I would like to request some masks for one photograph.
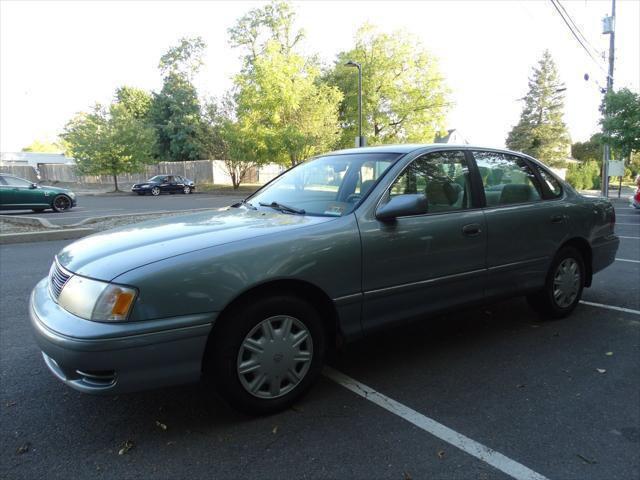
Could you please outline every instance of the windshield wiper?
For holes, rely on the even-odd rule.
[[[259,205],[273,208],[284,212],[288,212],[303,215],[307,212],[303,209],[301,209],[287,205],[274,201],[270,203],[263,202],[259,202]]]
[[[253,205],[250,203],[245,200],[247,199],[244,199],[239,202],[232,205],[230,206],[234,208],[238,208],[241,206],[245,206],[245,207],[253,210],[257,210],[257,208]]]

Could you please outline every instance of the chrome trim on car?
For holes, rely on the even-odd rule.
[[[398,290],[407,290],[426,285],[450,281],[451,280],[456,280],[481,274],[487,273],[487,269],[481,269],[455,274],[443,276],[425,280],[387,287],[371,290],[364,292],[364,297],[366,298],[386,295]]]
[[[49,271],[48,280],[49,278],[48,284],[50,295],[57,302],[63,288],[73,275],[73,274],[61,266],[56,257]]]

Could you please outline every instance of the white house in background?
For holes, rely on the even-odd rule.
[[[30,166],[37,169],[39,164],[60,164],[75,165],[75,159],[68,157],[61,153],[50,153],[28,152],[2,152],[0,155],[0,164],[14,166]]]
[[[446,135],[442,136],[437,134],[433,143],[456,144],[461,145],[470,143],[460,134],[458,130],[454,129],[449,129]]]

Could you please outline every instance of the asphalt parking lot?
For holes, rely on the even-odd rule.
[[[506,479],[638,479],[640,473],[640,213],[618,202],[616,230],[622,241],[614,264],[594,277],[593,287],[584,291],[583,302],[569,319],[543,323],[520,298],[420,322],[357,342],[336,356],[319,385],[293,409],[274,416],[256,419],[238,415],[197,385],[112,397],[91,397],[68,389],[49,374],[32,337],[27,316],[27,295],[38,280],[47,274],[52,256],[69,241],[0,246],[0,478],[273,478]],[[166,197],[168,202],[181,201],[179,196]],[[130,201],[158,199],[121,197]],[[131,449],[118,455],[127,441]]]
[[[155,197],[150,196],[126,195],[119,196],[105,195],[92,196],[88,195],[78,195],[78,206],[66,212],[59,213],[49,210],[40,213],[36,213],[30,210],[26,211],[2,211],[1,215],[15,215],[37,217],[43,218],[54,224],[61,225],[71,225],[92,217],[99,217],[112,215],[133,214],[141,214],[164,211],[186,210],[204,208],[217,208],[227,206],[240,200],[246,196],[241,194],[237,195],[215,195],[200,193],[188,195],[179,194],[175,195],[165,194]]]

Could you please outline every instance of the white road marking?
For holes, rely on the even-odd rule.
[[[617,217],[633,217],[640,218],[640,214],[616,214]]]
[[[544,476],[490,448],[483,445],[394,400],[355,380],[348,376],[329,367],[325,367],[324,375],[340,385],[369,401],[409,422],[421,429],[490,465],[508,475],[519,480],[548,480]]]
[[[590,306],[595,307],[612,310],[639,315],[640,315],[640,310],[636,310],[622,307],[615,306],[592,302],[581,300],[579,303]]]
[[[640,237],[632,236],[618,236],[618,238],[627,239],[640,239]]]
[[[616,222],[615,226],[616,225],[627,225],[636,226],[640,226],[640,223],[626,223]]]
[[[616,261],[628,262],[633,263],[640,263],[640,261],[638,260],[627,259],[619,258],[615,258]]]

